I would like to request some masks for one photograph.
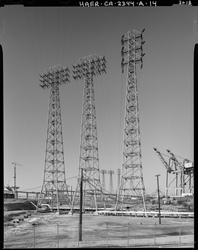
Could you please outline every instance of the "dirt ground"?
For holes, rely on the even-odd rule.
[[[116,216],[107,216],[88,214],[83,214],[82,241],[78,242],[79,236],[79,231],[78,227],[79,223],[79,214],[67,215],[69,214],[43,213],[36,214],[33,210],[30,216],[13,225],[11,219],[16,218],[22,218],[25,213],[18,215],[17,212],[11,211],[4,211],[4,248],[58,248],[89,247],[100,247],[123,246],[127,247],[132,246],[147,246],[169,244],[173,244],[177,245],[187,243],[193,246],[194,238],[194,220],[185,218],[162,218],[162,224],[159,226],[159,219],[157,218],[134,217]]]

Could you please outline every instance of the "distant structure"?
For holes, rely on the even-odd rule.
[[[165,158],[162,153],[157,150],[157,148],[154,148],[154,150],[160,159],[163,165],[165,166],[166,170],[165,191],[165,196],[167,197],[174,194],[170,192],[173,191],[175,196],[180,196],[188,194],[194,195],[194,165],[190,160],[186,159],[184,159],[184,157],[182,162],[178,160],[176,156],[169,150],[166,151],[170,154],[167,161]]]
[[[70,202],[66,183],[65,166],[64,161],[63,138],[62,131],[61,110],[60,105],[59,86],[68,82],[69,82],[69,72],[68,68],[64,68],[58,65],[59,66],[52,67],[48,69],[41,76],[40,74],[41,79],[40,80],[42,84],[38,84],[44,89],[50,89],[50,97],[48,119],[47,138],[46,143],[45,160],[44,177],[41,192],[38,201],[38,205],[41,205],[43,203],[49,202],[52,207],[56,207],[58,213],[59,211],[60,204],[70,204]]]
[[[105,207],[104,196],[102,190],[102,186],[100,180],[99,162],[98,147],[97,128],[96,123],[96,116],[95,103],[94,88],[93,77],[101,74],[106,72],[106,61],[105,57],[101,57],[97,55],[90,55],[79,60],[73,67],[73,79],[84,79],[84,97],[82,115],[81,139],[80,148],[79,175],[76,190],[73,197],[72,206],[72,213],[75,206],[79,206],[80,198],[79,196],[80,192],[80,177],[81,169],[83,169],[83,207],[91,207],[97,210],[99,206]]]
[[[109,169],[108,173],[110,176],[109,188],[109,192],[112,193],[113,193],[114,189],[113,191],[113,177],[114,171],[110,170]]]
[[[4,199],[9,198],[16,198],[14,191],[9,185],[5,186],[4,187]]]
[[[14,162],[12,163],[14,166],[14,178],[13,176],[14,180],[14,186],[10,188],[13,188],[14,192],[14,195],[16,199],[17,197],[17,189],[19,189],[19,187],[17,187],[16,182],[16,166],[24,166],[18,163]]]
[[[122,49],[121,51],[122,61],[121,63],[122,73],[124,72],[124,67],[127,66],[126,101],[125,114],[124,137],[124,144],[123,159],[122,170],[121,183],[120,185],[116,203],[116,209],[122,208],[123,204],[131,203],[131,198],[135,198],[142,199],[143,207],[146,212],[145,201],[145,189],[143,177],[142,160],[140,132],[139,112],[138,101],[137,76],[136,68],[137,64],[141,64],[141,69],[143,65],[143,61],[142,59],[144,55],[142,46],[144,43],[143,38],[143,34],[144,30],[140,32],[136,30],[132,30],[123,35],[121,39]]]
[[[103,194],[106,190],[105,179],[105,174],[108,172],[105,170],[100,170],[100,172],[102,175],[102,180]]]
[[[121,173],[121,169],[117,169],[118,180],[117,181],[117,192],[118,194],[120,183]]]

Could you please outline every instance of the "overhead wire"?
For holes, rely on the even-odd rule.
[[[60,7],[57,7],[57,20],[58,18],[57,24],[58,22],[57,27],[57,33],[58,31],[57,38],[57,64],[61,64],[59,62],[59,32],[60,34],[59,29],[59,21],[60,11]]]
[[[34,40],[35,38],[35,22],[33,17],[34,13],[33,14],[33,9],[29,9],[26,13],[24,10],[24,14],[26,14],[26,18],[27,22],[26,23],[27,27],[26,31],[27,30],[26,36],[28,40],[27,43],[29,43],[29,44],[31,48],[31,52],[32,60],[31,60],[34,66],[33,66],[32,70],[36,71],[35,72],[36,77],[37,77],[39,73],[38,66],[38,61],[36,48]]]
[[[120,170],[121,168],[120,177],[120,185],[121,183],[122,176],[123,172],[122,169],[123,160],[124,144],[124,129],[126,110],[125,112],[126,104],[126,94],[125,97],[124,105],[123,104],[123,89],[126,89],[126,82],[125,84],[125,88],[123,88],[124,80],[124,75],[125,74],[121,73],[121,86],[120,95],[121,99],[120,103],[120,107],[119,120],[120,120],[119,125],[119,144],[120,160]],[[124,106],[124,111],[123,114],[124,118],[123,120],[122,113],[122,107]],[[122,133],[121,131],[122,129]]]
[[[101,113],[101,115],[104,120],[100,123],[102,128],[103,133],[99,136],[102,136],[101,144],[107,149],[103,151],[105,154],[105,159],[107,163],[111,163],[113,161],[110,159],[111,153],[110,155],[111,151],[110,141],[111,143],[110,137],[112,133],[111,125],[110,125],[109,121],[111,121],[111,113],[109,101],[111,98],[109,91],[109,87],[111,84],[108,73],[108,59],[106,56],[107,64],[107,74],[105,74],[104,79],[102,75],[99,79],[102,79],[102,86],[101,90],[102,94],[101,97],[102,101],[102,105],[105,105]],[[110,27],[108,30],[107,35],[102,37],[102,41],[100,41],[101,47],[105,47],[106,51],[110,51],[109,48],[111,44],[112,43],[108,42],[111,37],[112,31],[114,30],[113,27],[115,24],[115,20],[117,20],[120,18],[116,18],[110,25]],[[118,15],[118,11],[117,9],[116,15]],[[95,80],[98,81],[98,79]],[[100,83],[99,86],[101,86]]]
[[[109,145],[109,138],[108,140],[109,132],[108,120],[107,118],[108,114],[108,110],[109,110],[107,102],[108,102],[108,96],[107,83],[106,79],[104,82],[104,75],[97,77],[94,78],[95,85],[94,83],[95,101],[96,116],[97,128],[97,138],[99,136],[98,141],[99,145],[105,145],[105,147],[110,148]],[[109,157],[108,150],[101,150],[99,146],[98,150],[99,152],[99,160],[101,156],[100,152],[102,151],[104,154],[104,162],[109,162]],[[98,94],[97,94],[100,90],[100,98],[101,99],[97,98]],[[101,169],[101,159],[99,162],[99,169]],[[99,103],[101,104],[101,109],[98,109]],[[107,103],[107,107],[103,106]],[[101,120],[98,119],[98,117],[101,117]],[[98,133],[100,131],[102,132],[99,135]],[[107,97],[104,95],[107,94]]]
[[[66,23],[64,21],[66,17],[66,15],[64,15],[64,19],[62,18],[63,16],[61,13],[61,9],[62,8],[58,7],[58,44],[57,42],[58,50],[58,64],[60,64],[64,67],[65,67],[64,62],[64,56],[65,52],[64,54],[65,47],[67,47],[66,43],[65,42],[65,37],[67,33],[67,31],[65,27]],[[65,8],[64,10],[66,10]]]
[[[57,31],[58,29],[58,34],[57,38],[58,36],[57,49],[57,62],[59,58],[59,7],[58,9],[58,26]],[[119,113],[120,118],[119,131],[121,131],[121,119],[122,121],[121,117],[122,111],[121,112],[122,103],[120,106],[120,115]],[[45,42],[46,40],[46,21],[45,14],[44,12],[44,16],[45,32]],[[122,82],[121,84],[121,103],[122,101]],[[46,49],[46,58],[47,56],[47,48]],[[121,81],[123,81],[123,74],[122,77]],[[120,140],[121,136],[119,136],[119,137],[119,142],[121,139]],[[106,119],[106,112],[105,114],[105,121]],[[122,143],[119,143],[119,147],[120,145]],[[108,96],[107,99],[108,100],[109,100]],[[106,91],[107,95],[108,95],[108,94]],[[107,142],[109,141],[108,139]],[[44,46],[46,47],[48,46]],[[105,145],[107,145],[106,143]]]
[[[35,68],[37,68],[37,76],[38,76],[40,72],[39,72],[42,65],[42,58],[41,43],[41,39],[39,29],[38,20],[40,20],[39,15],[39,9],[33,8],[31,9],[33,13],[32,18],[33,28],[30,28],[29,30],[31,33],[31,43],[33,40],[33,45],[34,53],[32,53],[35,58],[34,58],[36,62],[35,63]],[[28,20],[30,19],[31,15],[28,15]]]
[[[63,64],[65,64],[65,62],[71,61],[71,58],[70,53],[66,53],[68,52],[67,49],[68,48],[70,49],[72,47],[70,43],[68,42],[71,40],[67,39],[68,38],[72,39],[71,38],[72,34],[70,32],[69,34],[69,29],[67,29],[71,26],[67,25],[70,22],[67,20],[69,16],[68,13],[69,15],[68,11],[69,13],[69,8],[65,8],[63,9],[65,14],[64,13],[64,18],[62,22],[60,23],[63,23],[63,30],[62,34],[63,40],[62,38],[63,45],[63,49],[61,54],[63,58]],[[60,11],[61,13],[61,8]],[[75,63],[74,61],[73,63]],[[67,58],[69,59],[66,59]],[[71,78],[72,80],[72,77]]]
[[[172,156],[171,155],[167,155],[163,153],[159,152],[161,153],[161,155],[167,156],[165,157],[171,158]],[[179,158],[183,159],[184,161],[186,158],[181,157],[174,154],[176,156]]]
[[[187,158],[184,158],[175,154],[174,153],[175,156],[184,160]]]
[[[133,202],[135,201],[131,202],[130,201],[128,202],[129,201],[126,202],[120,199],[121,198],[117,199],[116,194],[115,197],[110,196],[111,194],[112,196],[112,193],[111,193],[105,189],[102,189],[102,194],[105,196],[109,196],[109,197],[111,199],[119,202],[123,204],[132,205],[139,204],[139,202]],[[95,185],[91,182],[89,182],[90,185],[94,187],[97,191],[101,191],[101,189],[100,189]],[[136,201],[142,201],[142,198],[137,198]]]
[[[29,188],[22,191],[32,190],[33,189],[41,188],[43,186],[39,186],[37,187]],[[77,178],[78,180],[78,176],[72,176],[72,177],[65,179],[67,180],[74,179],[72,178]]]
[[[46,17],[46,9],[44,6],[42,9],[43,11],[43,16],[42,14],[43,19],[42,17],[43,21],[44,31],[43,30],[44,37],[45,57],[45,63],[47,64],[44,66],[48,68],[49,67],[48,62],[48,53],[47,46],[48,48],[47,44],[48,46],[47,41],[48,41],[47,36],[47,32]]]
[[[39,59],[38,57],[37,61],[38,69],[45,68],[46,66],[47,59],[47,55],[46,30],[45,19],[45,15],[44,6],[41,10],[41,8],[33,8],[34,21],[35,33],[33,36],[36,42],[36,48]]]
[[[106,133],[104,133],[105,137],[105,144],[103,144],[106,148],[105,152],[106,154],[107,164],[111,162],[111,155],[110,157],[111,149],[110,136],[112,132],[111,126],[109,122],[111,119],[110,101],[110,95],[109,90],[110,82],[108,72],[108,60],[107,63],[107,72],[102,80],[103,79],[105,80],[105,84],[103,84],[104,87],[103,96],[107,100],[102,103],[107,105],[104,108],[104,124],[106,124]]]
[[[31,190],[43,187],[41,186],[37,186],[39,187],[29,188],[21,191],[23,192],[24,191]]]

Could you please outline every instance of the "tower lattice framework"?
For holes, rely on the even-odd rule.
[[[48,119],[47,138],[46,143],[45,160],[44,177],[40,196],[38,200],[38,205],[45,203],[49,203],[53,207],[57,207],[58,212],[60,204],[70,204],[70,201],[67,188],[66,181],[64,158],[62,127],[61,114],[60,99],[59,90],[59,86],[68,82],[69,82],[69,72],[68,68],[64,68],[59,65],[50,68],[45,71],[41,76],[40,74],[41,79],[40,80],[42,84],[38,84],[44,89],[50,89],[50,97]]]
[[[95,103],[94,88],[93,77],[101,74],[106,72],[106,61],[105,57],[101,57],[97,55],[90,55],[79,60],[73,67],[73,79],[80,79],[84,78],[84,97],[82,114],[81,137],[80,151],[79,168],[79,173],[77,186],[74,195],[72,203],[72,209],[79,205],[80,199],[80,177],[81,169],[83,169],[83,207],[91,207],[97,210],[98,206],[105,206],[104,196],[102,190],[102,186],[100,180],[99,160],[98,147],[97,129],[96,122],[96,116]]]
[[[116,209],[117,209],[131,203],[131,198],[133,197],[141,200],[143,204],[145,211],[145,189],[143,177],[142,160],[140,132],[139,109],[138,104],[137,74],[136,67],[137,64],[141,64],[141,69],[143,65],[143,61],[142,59],[144,55],[142,46],[144,43],[142,34],[144,30],[140,32],[136,30],[132,30],[123,35],[121,39],[122,49],[121,53],[122,59],[121,65],[122,69],[122,74],[124,71],[124,67],[127,67],[126,99],[125,102],[125,113],[124,136],[123,161],[122,167],[121,180],[119,190],[117,196]]]

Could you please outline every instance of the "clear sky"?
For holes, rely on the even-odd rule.
[[[4,58],[4,185],[13,185],[13,161],[24,165],[17,167],[17,185],[21,190],[40,191],[43,181],[49,98],[49,90],[43,90],[39,85],[39,76],[48,68],[59,64],[72,70],[72,66],[81,58],[92,54],[105,55],[107,62],[107,74],[94,78],[100,169],[113,170],[117,173],[122,164],[123,136],[126,75],[121,72],[121,36],[130,30],[135,29],[141,31],[145,28],[143,35],[145,42],[143,48],[145,55],[143,59],[143,68],[138,75],[138,86],[143,173],[146,193],[150,194],[156,190],[156,174],[160,174],[160,190],[164,193],[166,171],[152,147],[157,147],[159,151],[168,155],[165,149],[170,149],[174,154],[194,161],[194,150],[193,71],[193,60],[194,46],[197,42],[197,24],[198,8],[190,6],[152,7],[107,8],[53,7],[37,7],[7,6],[0,9],[0,42],[3,48]],[[60,87],[60,91],[65,161],[67,184],[76,187],[76,178],[71,178],[78,175],[82,103],[83,97],[83,80],[76,81],[71,77],[71,82]],[[117,183],[117,175],[114,173],[114,189]],[[109,188],[109,176],[106,176],[106,187]]]

